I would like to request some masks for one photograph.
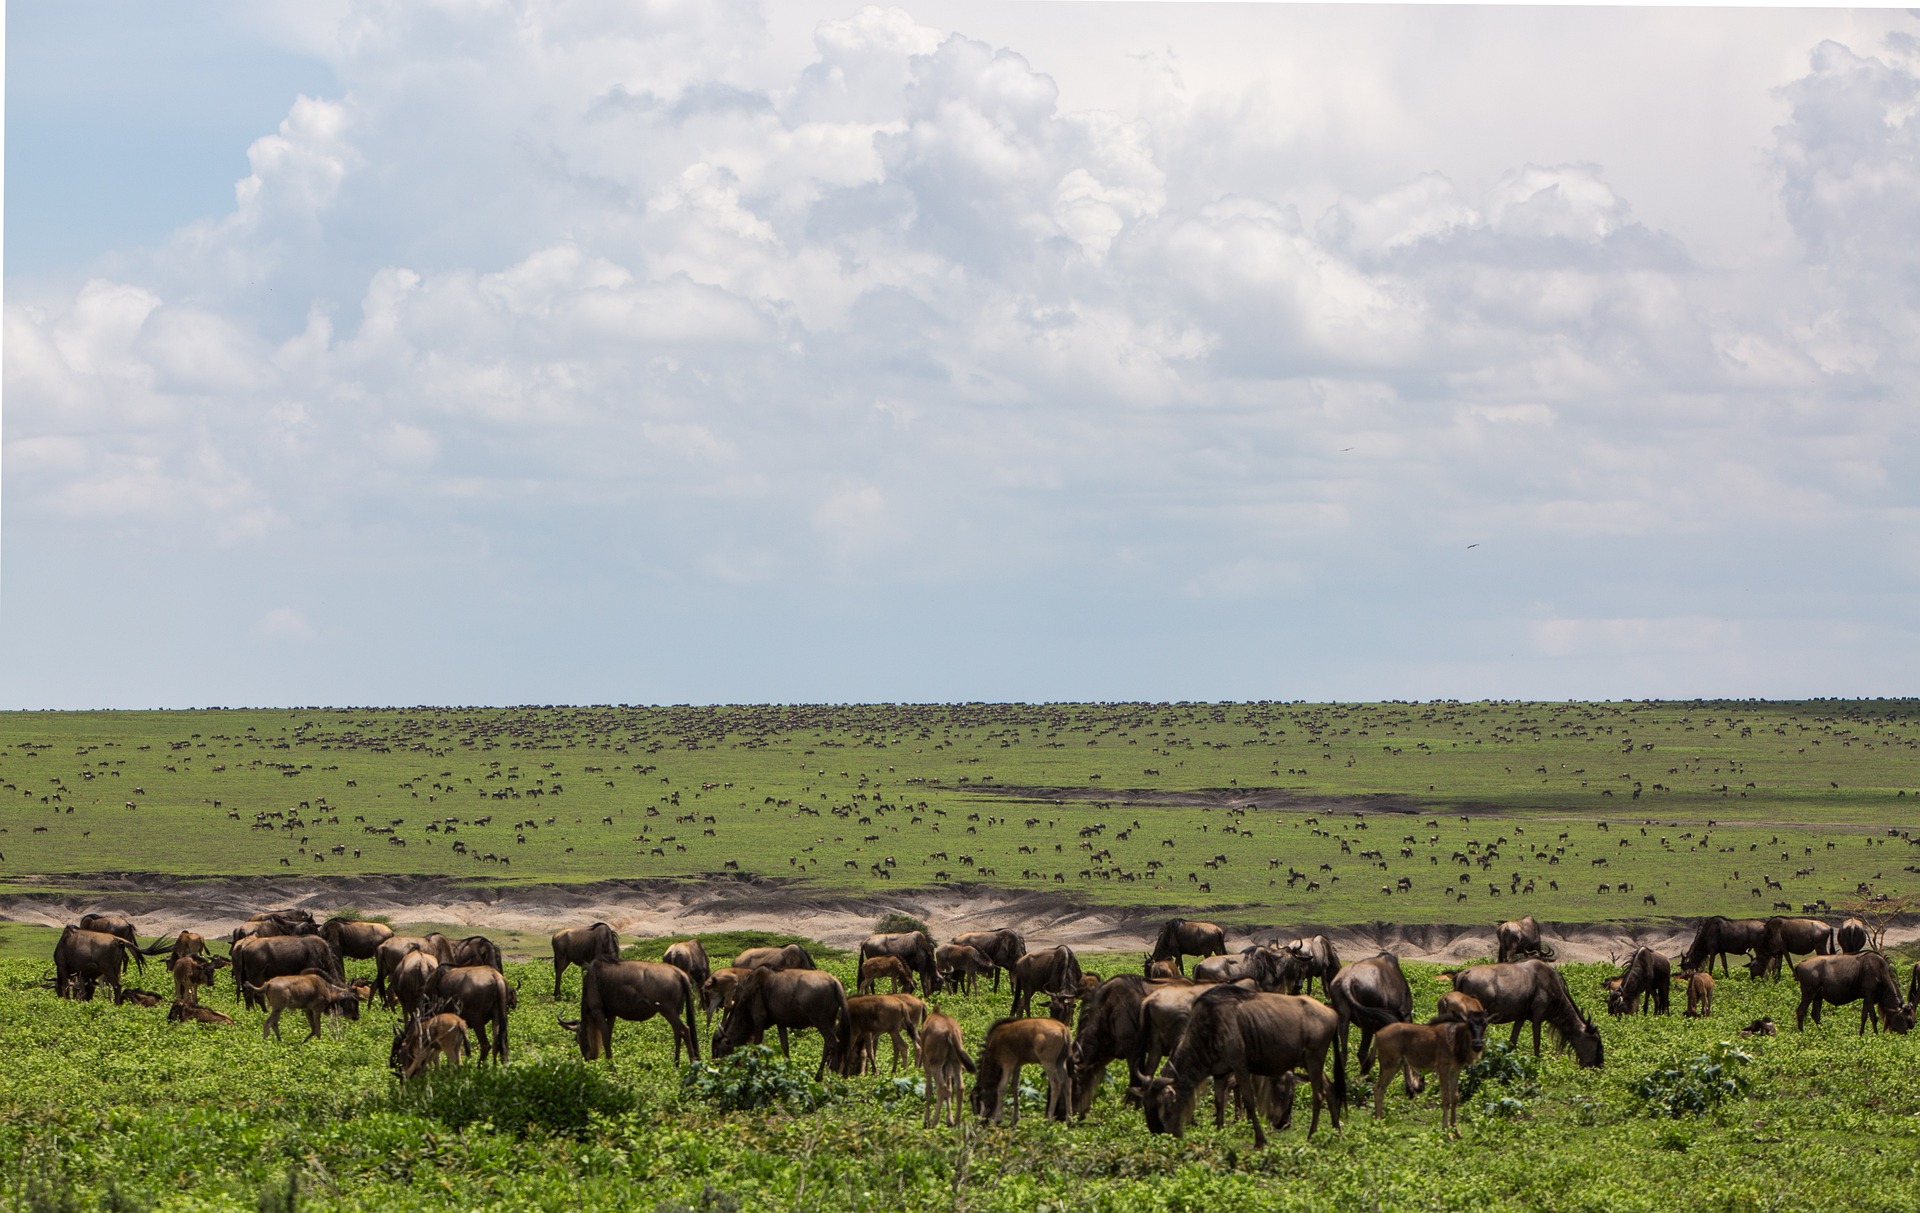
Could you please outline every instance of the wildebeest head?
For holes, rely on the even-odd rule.
[[[1181,1136],[1192,1118],[1192,1099],[1180,1100],[1175,1078],[1164,1075],[1148,1080],[1142,1087],[1140,1096],[1147,1126],[1151,1133]]]
[[[1566,1036],[1567,1041],[1574,1051],[1578,1064],[1584,1067],[1601,1067],[1604,1060],[1604,1047],[1598,1030],[1584,1012],[1577,1009],[1581,1027]]]

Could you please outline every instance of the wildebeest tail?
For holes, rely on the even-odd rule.
[[[1543,941],[1539,944],[1537,954],[1541,959],[1552,960],[1556,957],[1557,953],[1556,949],[1551,945]]]
[[[689,1051],[693,1061],[699,1061],[698,1032],[696,1026],[696,999],[691,976],[683,974],[684,994],[683,992],[684,1012],[688,1029]]]
[[[155,956],[171,951],[177,939],[177,936],[163,936],[139,951],[148,956]]]
[[[1332,1085],[1332,1101],[1337,1106],[1344,1106],[1348,1099],[1347,1066],[1346,1067],[1347,1049],[1346,1034],[1343,1030],[1338,1032],[1334,1050]]]
[[[843,991],[839,999],[835,1028],[834,1055],[838,1060],[843,1074],[851,1074],[854,1063],[853,1052],[853,1036],[850,1010]]]
[[[1370,1031],[1375,1031],[1395,1023],[1403,1022],[1397,1013],[1385,1008],[1362,1005],[1352,1005],[1349,1010],[1349,1017],[1351,1021]]]

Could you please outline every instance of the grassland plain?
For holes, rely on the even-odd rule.
[[[1139,1112],[1119,1100],[1117,1067],[1084,1123],[1047,1124],[1033,1104],[1015,1128],[924,1129],[911,1075],[832,1079],[820,1110],[722,1113],[682,1090],[661,1021],[617,1027],[615,1060],[585,1068],[555,1018],[578,1004],[577,973],[555,1004],[546,965],[509,965],[524,997],[512,1020],[511,1080],[541,1091],[548,1111],[523,1124],[519,1106],[471,1106],[444,1075],[403,1094],[386,1068],[392,1013],[373,1011],[308,1043],[262,1041],[260,1012],[241,1011],[226,980],[206,1000],[239,1020],[231,1029],[166,1024],[162,1011],[59,1001],[40,985],[44,961],[0,960],[0,1204],[16,1209],[319,1209],[960,1210],[1441,1209],[1510,1210],[1912,1210],[1920,1181],[1920,1091],[1913,1082],[1915,1038],[1854,1034],[1855,1016],[1842,1010],[1802,1035],[1792,1031],[1793,982],[1724,980],[1714,1018],[1648,1017],[1604,1022],[1606,1067],[1584,1071],[1549,1048],[1536,1084],[1488,1085],[1466,1108],[1457,1140],[1441,1133],[1433,1092],[1408,1102],[1394,1087],[1384,1122],[1355,1107],[1342,1128],[1304,1137],[1305,1116],[1258,1152],[1243,1121],[1216,1131],[1206,1116],[1181,1139],[1148,1135]],[[1698,1115],[1666,1116],[1635,1092],[1636,1081],[1705,1054],[1763,1013],[1786,1026],[1778,1039],[1748,1042],[1750,1090]],[[983,988],[977,996],[941,995],[975,1047],[1005,1002]],[[1441,986],[1433,966],[1408,965],[1419,1016],[1429,1015]],[[1564,966],[1577,999],[1592,1009],[1607,966]],[[1090,957],[1096,971],[1137,971],[1138,954]],[[810,1075],[820,1042],[802,1033],[794,1059]],[[851,982],[850,957],[824,952],[823,966]],[[599,1111],[566,1123],[569,1099]],[[629,954],[658,956],[662,939],[629,947]],[[748,940],[710,939],[721,956]]]
[[[20,892],[111,871],[194,876],[448,876],[486,886],[739,873],[794,881],[808,890],[870,894],[946,886],[1051,892],[1081,902],[1208,909],[1229,922],[1486,923],[1525,910],[1562,923],[1747,912],[1839,902],[1864,886],[1901,895],[1920,889],[1910,838],[1920,786],[1920,701],[1794,702],[938,705],[208,710],[0,714],[0,887]]]

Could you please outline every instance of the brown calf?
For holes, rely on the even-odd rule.
[[[961,1028],[954,1019],[936,1010],[929,1014],[917,1037],[925,1076],[926,1103],[925,1126],[932,1127],[944,1120],[950,1127],[960,1123],[963,1089],[962,1071],[972,1072],[975,1064],[965,1051]]]
[[[902,1000],[909,996],[884,995],[859,995],[846,1001],[851,1024],[850,1045],[845,1058],[845,1074],[856,1075],[876,1068],[877,1039],[884,1034],[892,1040],[892,1070],[898,1071],[904,1050],[911,1061],[918,1053],[915,1018],[910,1007]],[[902,1034],[909,1043],[903,1051]]]
[[[1395,1071],[1403,1072],[1409,1098],[1419,1089],[1415,1074],[1430,1071],[1436,1075],[1441,1086],[1443,1128],[1453,1128],[1457,1117],[1459,1071],[1477,1060],[1484,1046],[1484,1020],[1477,1039],[1472,1023],[1392,1024],[1381,1028],[1374,1039],[1379,1063],[1374,1085],[1374,1116],[1385,1117],[1385,1091]]]
[[[1715,979],[1705,970],[1684,972],[1675,977],[1675,981],[1684,981],[1686,986],[1687,1002],[1685,1017],[1711,1017],[1715,985]]]
[[[170,1022],[194,1022],[211,1025],[231,1026],[234,1022],[232,1018],[213,1009],[197,1005],[185,1005],[176,1002],[170,1008],[168,1018]]]
[[[861,995],[874,995],[878,980],[885,978],[892,980],[892,993],[911,992],[915,989],[911,972],[899,957],[890,955],[881,955],[868,958],[861,963],[856,992]]]
[[[1048,1077],[1047,1117],[1066,1121],[1071,1107],[1071,1035],[1066,1025],[1052,1018],[1010,1018],[997,1021],[989,1028],[978,1064],[972,1100],[973,1109],[984,1121],[998,1123],[1011,1107],[1010,1123],[1017,1123],[1019,1116],[1018,1090],[1020,1069],[1027,1064],[1039,1064]]]
[[[431,1016],[409,1020],[397,1030],[392,1059],[393,1066],[403,1080],[414,1078],[429,1066],[443,1060],[456,1068],[468,1051],[467,1025],[460,1015],[448,1011]]]
[[[247,992],[263,1000],[269,1011],[263,1025],[263,1041],[270,1031],[276,1039],[280,1039],[279,1019],[284,1010],[291,1008],[305,1012],[310,1026],[308,1040],[319,1037],[322,1014],[342,1015],[351,1020],[358,1020],[360,1003],[350,990],[334,984],[323,974],[310,972],[297,975],[273,977],[262,986],[246,985]]]

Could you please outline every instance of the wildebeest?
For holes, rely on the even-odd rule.
[[[344,972],[338,952],[319,934],[252,936],[244,938],[231,947],[233,976],[244,1005],[250,1008],[260,1005],[258,997],[248,990],[249,986],[262,986],[273,977],[297,975],[313,969],[325,976],[333,985],[344,985]]]
[[[1384,952],[1346,966],[1326,985],[1329,1000],[1339,1019],[1339,1031],[1336,1041],[1336,1064],[1345,1067],[1347,1028],[1352,1023],[1360,1028],[1358,1059],[1360,1072],[1365,1075],[1371,1064],[1370,1048],[1377,1033],[1389,1024],[1411,1022],[1413,994],[1395,955]]]
[[[1159,931],[1153,950],[1145,963],[1150,966],[1155,961],[1171,961],[1177,972],[1184,973],[1184,957],[1189,954],[1203,959],[1227,953],[1224,930],[1216,924],[1177,918],[1165,923]]]
[[[1068,946],[1059,945],[1047,951],[1028,954],[1019,958],[1010,971],[1009,982],[1012,993],[1011,1017],[1029,1015],[1032,995],[1040,993],[1071,997],[1077,995],[1082,972],[1076,956]]]
[[[441,964],[450,964],[452,959],[451,942],[437,932],[422,936],[391,935],[376,946],[374,958],[376,967],[374,990],[385,1006],[393,1007],[398,999],[392,987],[392,981],[402,960],[412,952],[424,952],[432,956]]]
[[[1313,980],[1319,979],[1324,990],[1327,983],[1340,971],[1341,961],[1332,943],[1323,935],[1317,934],[1311,937],[1296,939],[1285,945],[1285,950],[1295,957],[1300,964],[1305,990],[1311,993]]]
[[[811,970],[817,967],[809,951],[801,944],[794,943],[779,947],[760,947],[747,949],[736,955],[732,967],[743,968],[769,968],[779,970]]]
[[[1131,1057],[1131,1075],[1135,1085],[1142,1085],[1156,1072],[1162,1058],[1171,1054],[1184,1033],[1194,1005],[1202,994],[1219,987],[1199,984],[1168,984],[1146,990],[1141,997],[1134,1052]]]
[[[976,992],[979,975],[991,972],[998,978],[998,968],[981,953],[970,945],[950,943],[939,946],[935,953],[935,966],[947,988],[962,990],[969,994]]]
[[[1687,995],[1687,1006],[1684,1016],[1690,1018],[1711,1016],[1715,982],[1710,972],[1704,970],[1684,971],[1673,980],[1685,982]]]
[[[229,1026],[233,1024],[232,1018],[210,1008],[195,1004],[190,1006],[176,1002],[171,1005],[168,1016],[169,1022],[196,1022],[211,1025]]]
[[[938,992],[940,987],[933,941],[926,935],[917,931],[901,932],[872,934],[862,941],[858,953],[861,964],[875,957],[888,956],[897,957],[909,971],[918,976],[928,995]]]
[[[430,952],[418,950],[404,954],[390,980],[389,988],[394,1001],[400,1008],[403,1018],[415,1018],[421,1009],[429,976],[440,967],[440,961]]]
[[[1195,982],[1213,984],[1251,979],[1260,990],[1267,992],[1299,993],[1306,970],[1306,962],[1296,953],[1260,945],[1253,945],[1232,956],[1213,956],[1197,963],[1192,975]]]
[[[1733,919],[1717,916],[1704,920],[1700,925],[1682,960],[1683,969],[1710,970],[1715,956],[1719,959],[1723,974],[1730,974],[1728,954],[1750,954],[1758,949],[1763,939],[1767,919]]]
[[[642,1022],[656,1015],[668,1021],[674,1040],[674,1064],[678,1065],[683,1042],[692,1061],[701,1058],[694,1030],[695,1006],[692,981],[679,966],[635,960],[596,960],[588,965],[582,984],[581,1017],[577,1020],[560,1019],[561,1025],[574,1032],[584,1060],[612,1059],[612,1030],[615,1019]]]
[[[892,1070],[899,1070],[903,1051],[910,1061],[918,1052],[917,1029],[912,1012],[907,1004],[890,995],[870,995],[852,997],[847,1000],[849,1019],[849,1046],[843,1052],[840,1070],[845,1076],[854,1076],[872,1069],[877,1071],[877,1059],[873,1056],[880,1036],[889,1036],[892,1043]]]
[[[1550,960],[1556,955],[1555,950],[1542,942],[1540,927],[1535,917],[1530,914],[1519,919],[1503,922],[1497,927],[1498,963],[1504,963],[1532,957]]]
[[[1006,927],[997,930],[964,933],[954,936],[949,942],[972,947],[995,967],[993,971],[993,991],[997,994],[1000,989],[1000,970],[1011,971],[1015,963],[1028,952],[1022,933]]]
[[[264,1004],[269,1009],[262,1028],[263,1041],[270,1031],[276,1040],[281,1039],[278,1020],[285,1010],[290,1008],[305,1012],[310,1026],[308,1041],[319,1036],[322,1015],[343,1016],[351,1021],[359,1018],[360,1000],[350,990],[319,973],[309,972],[295,975],[275,976],[260,984],[249,984],[243,987],[250,997]]]
[[[976,1062],[976,1079],[971,1106],[984,1122],[998,1123],[1011,1106],[1011,1124],[1019,1120],[1019,1072],[1025,1064],[1040,1064],[1048,1080],[1046,1114],[1049,1119],[1068,1120],[1071,1104],[1072,1082],[1071,1064],[1072,1044],[1068,1027],[1051,1018],[1007,1018],[990,1025]]]
[[[913,976],[906,964],[897,956],[888,955],[869,958],[861,961],[857,983],[858,993],[863,995],[872,994],[878,981],[882,979],[891,980],[893,992],[914,991]]]
[[[735,984],[732,999],[713,1042],[713,1057],[720,1058],[762,1035],[767,1028],[777,1028],[783,1056],[790,1056],[789,1029],[815,1028],[823,1038],[822,1059],[816,1071],[816,1081],[823,1077],[829,1064],[839,1065],[844,1050],[850,1045],[850,1025],[846,994],[838,977],[812,968],[778,969],[764,966],[750,970]]]
[[[373,959],[380,944],[395,935],[393,928],[383,923],[338,916],[333,916],[321,924],[319,933],[339,950],[343,958],[367,960]]]
[[[429,1065],[441,1060],[458,1067],[468,1048],[466,1024],[459,1015],[447,1011],[433,1015],[408,1018],[396,1026],[390,1056],[390,1066],[403,1080],[415,1077]]]
[[[1429,1071],[1435,1074],[1441,1086],[1442,1128],[1453,1128],[1457,1117],[1459,1072],[1479,1059],[1485,1044],[1485,1015],[1462,1022],[1438,1022],[1430,1024],[1395,1023],[1382,1028],[1376,1038],[1381,1066],[1374,1082],[1373,1105],[1374,1117],[1385,1117],[1385,1092],[1396,1070],[1404,1075],[1406,1093],[1411,1097],[1420,1089],[1418,1074]]]
[[[1783,961],[1795,954],[1831,955],[1836,951],[1834,927],[1818,919],[1777,917],[1766,919],[1761,939],[1748,966],[1750,974],[1756,979],[1768,975],[1779,978]]]
[[[229,943],[237,943],[248,937],[267,938],[285,936],[317,935],[321,931],[309,911],[290,908],[256,913],[232,933]]]
[[[701,986],[700,999],[709,1027],[714,1012],[725,1007],[730,1000],[733,991],[739,980],[752,970],[729,966],[725,966],[713,971]]]
[[[1073,1063],[1073,1114],[1083,1119],[1090,1110],[1093,1097],[1110,1063],[1119,1059],[1128,1063],[1128,1086],[1132,1085],[1134,1060],[1138,1054],[1141,1029],[1141,1003],[1151,987],[1146,979],[1134,974],[1120,974],[1105,980],[1082,1001],[1075,1040],[1076,1051]]]
[[[561,977],[570,964],[584,968],[596,960],[615,961],[619,959],[620,947],[617,932],[606,923],[597,921],[589,926],[565,929],[554,934],[551,941],[555,978],[554,997],[556,1001],[561,997]]]
[[[224,967],[230,963],[229,959],[199,955],[176,955],[168,958],[165,964],[173,976],[175,987],[174,1002],[190,1007],[199,1005],[198,992],[199,987],[212,985],[218,968]]]
[[[154,992],[128,987],[124,987],[115,993],[115,1005],[123,1005],[130,1002],[140,1007],[157,1007],[164,1000],[161,995]]]
[[[924,1120],[925,1127],[932,1127],[942,1119],[942,1109],[947,1110],[946,1123],[952,1126],[960,1122],[962,1098],[964,1094],[962,1072],[974,1072],[976,1066],[965,1051],[961,1027],[949,1016],[935,1011],[929,1015],[918,1033],[925,1080],[926,1113]]]
[[[508,1014],[517,1004],[517,993],[499,970],[489,966],[460,966],[442,965],[432,971],[427,980],[423,1008],[430,1013],[449,1011],[459,1015],[479,1040],[479,1057],[483,1062],[492,1056],[499,1063],[508,1062]]]
[[[1650,947],[1641,946],[1625,962],[1621,976],[1605,983],[1609,1013],[1617,1016],[1638,1013],[1668,1014],[1671,982],[1671,967],[1667,958]]]
[[[456,967],[483,965],[503,971],[503,959],[501,950],[495,942],[483,935],[473,935],[454,942],[446,963]]]
[[[1840,953],[1853,954],[1861,952],[1867,948],[1869,941],[1869,929],[1864,921],[1854,917],[1849,917],[1842,922],[1835,932],[1835,943]]]
[[[1796,1028],[1802,1031],[1810,1008],[1815,1024],[1820,1024],[1823,1004],[1841,1005],[1858,1000],[1862,1002],[1859,1034],[1863,1036],[1870,1020],[1878,1032],[1883,1016],[1889,1030],[1903,1035],[1914,1026],[1913,1006],[1902,1002],[1896,980],[1885,956],[1874,951],[1847,955],[1812,956],[1794,966],[1793,974],[1802,991],[1796,1014]]]
[[[1306,1070],[1313,1092],[1313,1112],[1308,1136],[1315,1132],[1323,1105],[1327,1107],[1335,1129],[1340,1125],[1340,1106],[1346,1099],[1345,1069],[1336,1064],[1330,1093],[1325,1064],[1340,1022],[1333,1009],[1306,996],[1259,993],[1237,984],[1209,987],[1195,1003],[1186,1028],[1160,1076],[1148,1080],[1142,1097],[1150,1132],[1180,1134],[1191,1119],[1193,1100],[1201,1081],[1232,1075],[1252,1123],[1256,1147],[1265,1147],[1265,1132],[1254,1098],[1256,1077],[1282,1082],[1296,1070]]]
[[[1598,1030],[1572,1000],[1561,974],[1550,964],[1537,958],[1515,962],[1477,965],[1447,975],[1456,990],[1476,998],[1486,1010],[1491,1024],[1513,1024],[1509,1045],[1517,1045],[1522,1024],[1532,1024],[1535,1057],[1539,1056],[1541,1024],[1549,1024],[1571,1048],[1580,1066],[1597,1067],[1604,1063],[1604,1049]]]
[[[201,934],[187,930],[182,930],[173,938],[169,953],[173,958],[206,956],[210,953],[206,940]],[[220,962],[222,966],[227,962],[223,957]]]
[[[54,948],[55,990],[62,997],[80,1000],[91,1000],[96,981],[104,981],[118,997],[123,972],[130,958],[139,969],[144,969],[144,957],[134,943],[121,936],[68,925],[64,929]]]
[[[121,914],[102,912],[91,912],[81,917],[78,924],[79,929],[117,936],[138,947],[135,925],[129,918]]]
[[[663,957],[663,962],[679,968],[686,973],[696,992],[702,988],[711,974],[712,967],[702,942],[696,938],[677,942],[669,947]]]

